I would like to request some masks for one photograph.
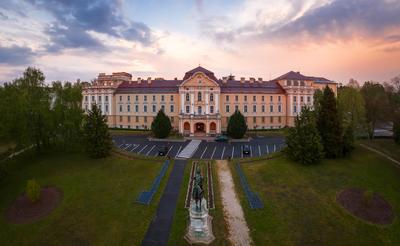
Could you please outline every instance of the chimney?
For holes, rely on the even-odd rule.
[[[151,84],[151,77],[148,77],[147,79],[147,83],[150,84]]]
[[[258,82],[261,83],[263,82],[263,79],[262,78],[258,78]]]
[[[245,82],[245,77],[241,77],[240,82],[243,83]]]
[[[141,84],[142,79],[139,77],[138,76],[137,83],[140,84]]]
[[[223,83],[227,83],[228,77],[223,77]]]
[[[175,77],[174,80],[177,81],[177,77]]]
[[[250,83],[254,83],[255,79],[256,78],[251,77],[250,79]]]

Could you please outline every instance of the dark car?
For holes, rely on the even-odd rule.
[[[158,156],[166,156],[169,150],[169,147],[166,145],[164,145],[160,147],[158,151]]]
[[[216,137],[215,140],[215,141],[220,142],[227,142],[228,141],[228,137],[225,135],[220,135]]]
[[[249,155],[251,151],[251,150],[249,145],[244,145],[243,148],[243,154],[245,155]]]

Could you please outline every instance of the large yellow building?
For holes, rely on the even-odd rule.
[[[308,105],[312,107],[314,91],[328,86],[337,92],[337,83],[324,78],[305,76],[297,72],[292,71],[270,81],[266,81],[261,78],[237,79],[233,76],[224,77],[218,80],[212,72],[200,66],[185,73],[183,79],[166,80],[161,78],[152,78],[132,80],[132,75],[124,72],[114,73],[110,76],[100,72],[98,78],[90,85],[83,88],[83,109],[88,110],[94,104],[98,105],[107,117],[109,126],[118,128],[149,129],[153,119],[161,108],[169,116],[173,127],[184,135],[214,135],[226,130],[229,116],[236,110],[240,110],[245,117],[249,129],[270,129],[281,128],[285,126],[293,126],[295,117],[301,110],[302,106]]]

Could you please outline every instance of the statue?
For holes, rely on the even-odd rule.
[[[201,169],[197,168],[196,173],[194,179],[194,185],[192,193],[192,198],[194,199],[196,206],[197,211],[201,211],[201,204],[203,197],[204,190],[203,189],[203,178],[200,172],[200,170]]]

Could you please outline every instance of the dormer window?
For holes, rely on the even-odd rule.
[[[292,84],[291,80],[287,80],[287,86],[291,86]]]
[[[304,81],[300,81],[300,86],[305,86],[305,82]]]

